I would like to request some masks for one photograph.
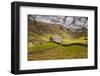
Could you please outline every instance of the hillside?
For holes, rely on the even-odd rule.
[[[28,27],[28,32],[32,32],[32,33],[41,35],[46,34],[55,34],[62,35],[62,33],[67,32],[65,30],[67,29],[61,25],[57,24],[53,24],[41,22],[37,22],[36,24],[29,24]]]
[[[78,42],[79,43],[84,43],[82,42],[86,43],[86,40],[84,41],[83,42],[84,38],[87,39],[85,37],[75,38],[77,39],[73,38],[71,38],[77,36],[78,34],[79,33],[74,34],[76,33],[73,34],[69,33],[67,28],[66,28],[63,26],[59,24],[53,24],[41,22],[38,21],[38,22],[34,24],[35,23],[29,24],[28,25],[28,38],[29,44],[37,44],[44,43],[49,41],[50,37],[57,36],[62,36],[60,37],[64,40],[62,42],[66,44],[67,41],[67,45],[69,43],[74,43]],[[80,34],[79,36],[81,36]]]
[[[68,30],[66,28],[61,25],[57,24],[53,24],[41,22],[37,22],[36,24],[33,23],[28,25],[28,35],[29,47],[31,43],[32,45],[34,44],[37,45],[35,44],[40,44],[43,43],[41,44],[48,42],[50,38],[50,37],[55,36],[62,36],[60,37],[65,38],[69,37],[66,30]]]
[[[38,21],[37,23],[28,24],[28,59],[29,61],[36,60],[45,60],[60,59],[71,59],[86,58],[88,57],[87,52],[87,40],[83,40],[85,39],[81,37],[82,38],[71,38],[69,37],[74,35],[70,34],[72,35],[68,34],[68,29],[59,24],[53,24],[41,22]],[[56,36],[61,37],[61,41],[62,39],[61,43],[58,44],[49,40],[51,39],[49,38],[58,37]]]

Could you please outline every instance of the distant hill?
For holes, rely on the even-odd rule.
[[[56,34],[61,35],[66,32],[66,28],[59,24],[53,24],[41,22],[38,21],[36,24],[29,24],[28,27],[28,32],[32,32],[32,33],[41,35],[46,34]]]

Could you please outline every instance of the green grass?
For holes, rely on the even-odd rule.
[[[48,42],[50,43],[43,44],[37,45],[39,46],[34,46],[30,48],[29,49],[28,60],[48,60],[63,59],[74,59],[87,58],[88,57],[87,53],[88,55],[87,48],[86,46],[78,45],[64,46],[58,45],[54,43]]]
[[[29,61],[34,60],[48,60],[63,59],[74,59],[87,58],[88,56],[87,46],[77,45],[73,43],[78,43],[87,45],[87,40],[84,40],[84,37],[77,38],[73,39],[74,38],[70,38],[66,37],[69,35],[63,34],[62,39],[62,44],[73,44],[69,46],[65,45],[67,46],[62,46],[52,42],[49,42],[49,38],[52,36],[57,36],[57,34],[45,34],[41,35],[33,34],[29,34],[32,36],[29,36],[29,39],[32,41],[28,42],[28,59]]]
[[[87,40],[79,39],[63,39],[62,44],[69,44],[76,43],[87,44]]]
[[[30,46],[28,47],[28,51],[29,53],[32,52],[44,50],[55,47],[59,46],[60,45],[50,42],[46,42],[48,43],[41,44]]]
[[[71,45],[73,46],[64,47],[62,48],[64,52],[65,56],[67,56],[67,58],[82,58],[87,57],[87,47],[79,45]],[[58,47],[58,49],[59,49],[59,48]]]

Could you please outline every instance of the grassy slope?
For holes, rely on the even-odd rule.
[[[69,44],[76,43],[87,44],[87,40],[77,39],[63,39],[62,45],[63,44]]]
[[[50,42],[43,44],[39,44],[35,46],[32,46],[28,48],[29,52],[29,53],[33,53],[38,51],[42,51],[52,48],[59,46],[60,45]]]
[[[45,59],[49,60],[52,59],[50,60],[57,59],[76,59],[83,58],[87,58],[87,47],[79,45],[64,46],[58,45],[54,43],[48,43],[44,46],[45,45],[34,46],[30,52],[28,56],[28,60],[47,60]]]
[[[48,59],[46,60],[51,59],[72,59],[83,58],[87,58],[87,47],[78,45],[64,46],[59,45],[51,42],[49,42],[49,38],[52,36],[56,36],[57,35],[62,36],[63,42],[62,40],[62,44],[69,44],[76,43],[87,44],[87,40],[84,40],[82,37],[77,39],[73,39],[69,38],[69,35],[67,34],[68,33],[60,29],[60,25],[51,24],[39,22],[38,23],[37,25],[32,24],[34,25],[29,25],[28,30],[29,30],[28,33],[28,60],[43,60]]]

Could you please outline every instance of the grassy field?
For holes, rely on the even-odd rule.
[[[74,34],[69,34],[66,28],[64,26],[62,30],[61,25],[56,24],[52,24],[40,22],[39,22],[36,24],[28,25],[28,61],[39,60],[48,60],[63,59],[74,59],[87,58],[88,56],[87,46],[88,48],[87,40],[88,42],[87,38],[87,34],[86,36],[82,36],[84,35],[74,38]],[[50,38],[54,36],[60,36],[62,40],[60,44],[55,43],[51,41],[50,43]]]
[[[65,36],[63,36],[61,45],[51,42],[49,42],[49,38],[52,36],[56,36],[56,34],[50,34],[38,35],[34,34],[31,36],[29,36],[30,41],[31,40],[28,45],[28,61],[39,60],[48,60],[63,59],[75,59],[86,58],[88,57],[88,53],[87,48],[88,47],[87,44],[87,40],[83,40],[85,39],[82,37],[74,39],[68,38]],[[64,44],[67,46],[62,46]],[[80,44],[75,44],[78,43]],[[83,45],[78,45],[81,44]],[[69,45],[71,46],[68,46]],[[84,46],[85,45],[87,46]]]
[[[77,43],[86,44],[87,46],[87,40],[79,39],[63,39],[62,44],[68,44]]]
[[[59,45],[51,42],[47,42],[49,43],[39,44],[36,46],[31,46],[28,48],[29,52],[29,53],[33,53],[38,51],[42,51],[52,48],[59,46]]]
[[[48,42],[48,43],[37,45],[39,46],[32,46],[30,49],[29,47],[28,58],[29,61],[36,60],[48,60],[63,59],[74,59],[87,58],[88,57],[87,53],[88,55],[87,51],[87,47],[86,46],[78,45],[64,46],[59,45],[54,43]]]

